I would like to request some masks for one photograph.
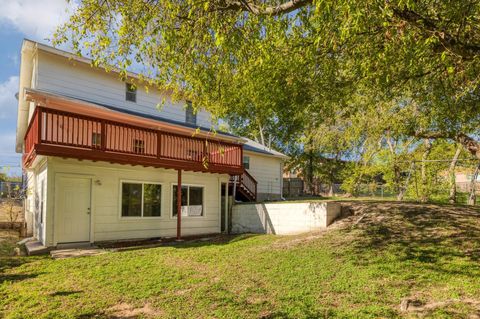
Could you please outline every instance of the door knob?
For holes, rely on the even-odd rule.
[[[87,214],[90,214],[90,208],[91,207],[87,208]]]

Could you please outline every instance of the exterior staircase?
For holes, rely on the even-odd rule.
[[[229,193],[235,195],[235,200],[239,201],[248,202],[255,202],[257,199],[257,182],[253,176],[244,169],[243,173],[240,175],[231,176],[229,184]]]

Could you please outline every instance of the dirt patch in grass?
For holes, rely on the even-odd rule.
[[[442,301],[424,302],[415,298],[405,298],[400,305],[400,311],[406,314],[410,313],[422,317],[435,315],[436,312],[443,311],[449,312],[452,316],[457,317],[455,316],[461,317],[461,312],[455,310],[458,308],[468,311],[468,319],[475,319],[480,318],[480,301],[469,298],[459,299],[451,299]]]
[[[139,318],[140,316],[150,318],[157,318],[163,314],[162,312],[158,310],[153,308],[149,303],[147,303],[141,307],[135,307],[127,303],[120,303],[112,307],[107,310],[107,314],[108,318],[115,319],[130,319]]]

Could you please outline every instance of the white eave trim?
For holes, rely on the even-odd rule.
[[[259,156],[263,156],[273,158],[271,157],[281,159],[285,161],[289,159],[290,157],[286,155],[282,154],[269,154],[262,152],[258,152],[244,149],[244,154],[250,154]],[[268,152],[266,149],[265,152]]]

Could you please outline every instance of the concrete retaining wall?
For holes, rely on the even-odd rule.
[[[341,207],[339,203],[333,202],[322,202],[318,203],[314,202],[308,203],[283,203],[240,204],[233,206],[232,213],[232,233],[265,233],[282,235],[299,233],[312,231],[324,228],[331,224],[341,213]]]

